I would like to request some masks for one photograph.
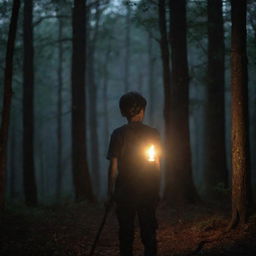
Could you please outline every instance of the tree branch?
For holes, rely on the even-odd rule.
[[[47,19],[52,19],[67,18],[71,18],[71,16],[69,15],[47,15],[45,16],[44,16],[40,18],[36,21],[33,23],[34,28],[35,27],[37,26],[42,22]]]

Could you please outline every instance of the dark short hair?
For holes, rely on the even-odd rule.
[[[121,114],[127,118],[130,118],[138,114],[142,109],[145,110],[147,102],[145,98],[140,94],[136,92],[128,92],[121,97],[119,101],[119,105],[121,113]]]

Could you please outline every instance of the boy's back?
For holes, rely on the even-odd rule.
[[[118,159],[118,173],[115,192],[115,199],[119,201],[135,201],[156,200],[158,196],[159,186],[159,174],[154,163],[148,161],[145,152],[152,144],[159,153],[160,143],[160,137],[157,130],[140,122],[131,122],[114,130],[111,137],[108,154],[108,158],[115,157]]]

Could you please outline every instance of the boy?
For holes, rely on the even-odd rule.
[[[142,241],[144,245],[144,256],[156,256],[157,251],[156,232],[157,224],[155,214],[157,204],[159,196],[160,170],[159,151],[160,153],[160,137],[158,131],[142,123],[146,106],[146,100],[138,93],[134,92],[130,92],[120,97],[119,105],[122,116],[127,118],[128,123],[116,129],[112,133],[107,157],[110,161],[109,170],[108,190],[109,202],[112,197],[116,204],[116,213],[119,225],[119,238],[120,256],[133,256],[132,248],[134,236],[134,223],[136,215],[138,215]]]

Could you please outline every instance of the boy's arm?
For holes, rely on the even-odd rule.
[[[108,199],[111,200],[114,190],[115,181],[117,176],[118,168],[118,158],[114,157],[111,157],[109,166],[108,171]]]

